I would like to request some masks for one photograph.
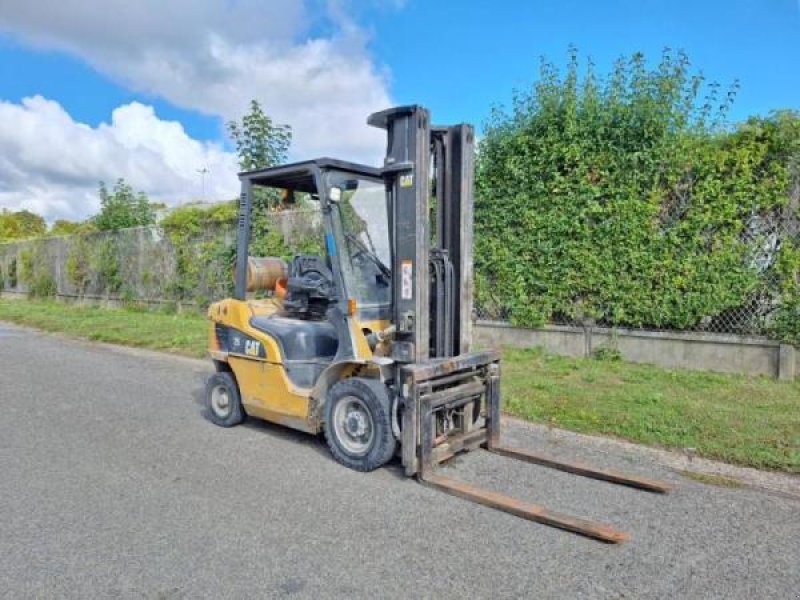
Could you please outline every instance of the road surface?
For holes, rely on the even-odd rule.
[[[565,512],[602,521],[631,533],[630,543],[610,546],[475,505],[404,479],[397,464],[366,475],[350,471],[332,461],[322,440],[255,421],[226,431],[204,419],[201,390],[208,368],[204,362],[74,341],[0,323],[0,596],[10,598],[513,598],[797,598],[800,593],[800,501],[756,490],[713,487],[692,481],[636,455],[554,443],[513,423],[506,433],[508,442],[675,482],[679,488],[669,496],[658,496],[477,452],[461,457],[445,472]]]

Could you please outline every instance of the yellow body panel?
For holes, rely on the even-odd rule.
[[[363,332],[365,330],[372,332],[381,332],[390,326],[390,320],[368,320],[360,321],[354,318],[352,320],[356,345],[357,359],[367,360],[374,355],[381,355],[385,354],[384,350],[379,344],[374,353],[369,347],[366,337]]]
[[[261,342],[264,346],[266,353],[266,360],[271,362],[282,363],[282,359],[278,345],[273,339],[262,332],[250,326],[249,322],[252,317],[272,314],[280,310],[280,305],[270,299],[266,300],[250,301],[245,302],[231,299],[227,299],[209,306],[208,315],[211,321],[209,333],[209,339],[213,339],[216,344],[214,328],[217,323],[233,328]]]
[[[245,302],[232,299],[227,299],[210,306],[208,314],[211,321],[209,331],[209,347],[214,358],[228,363],[236,378],[245,411],[250,415],[306,431],[317,432],[320,425],[310,422],[310,390],[295,387],[287,378],[278,344],[272,337],[250,326],[250,317],[273,314],[280,309],[280,304],[272,299]],[[265,358],[220,353],[215,331],[216,324],[230,327],[260,342],[264,346]]]
[[[229,362],[239,384],[242,402],[247,414],[307,431],[316,430],[309,423],[310,402],[309,391],[294,387],[286,376],[283,366],[265,361],[231,356]]]
[[[354,318],[349,320],[351,331],[351,336],[354,341],[354,351],[357,359],[367,360],[372,357],[372,352],[363,331],[365,324],[359,322]]]
[[[266,420],[310,432],[319,432],[322,424],[312,413],[312,389],[299,388],[290,381],[283,366],[283,359],[277,342],[270,336],[250,326],[250,319],[254,316],[274,314],[281,309],[280,302],[272,299],[248,301],[228,299],[210,305],[208,312],[210,323],[208,337],[208,348],[213,359],[228,364],[236,377],[243,405],[247,414]],[[348,321],[355,354],[352,364],[336,364],[337,377],[342,378],[350,376],[373,356],[363,330],[380,331],[388,327],[388,321],[380,320],[361,321],[351,317]],[[223,351],[218,342],[215,328],[217,324],[232,328],[262,344],[265,356],[237,354]]]

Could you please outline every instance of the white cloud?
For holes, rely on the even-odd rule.
[[[207,166],[211,174],[206,176],[206,196],[217,199],[235,197],[238,191],[236,157],[216,144],[197,141],[188,136],[180,123],[160,120],[151,107],[136,102],[118,107],[113,111],[110,123],[102,123],[96,128],[74,121],[57,102],[36,96],[17,103],[0,102],[0,206],[14,210],[26,208],[53,220],[58,218],[83,219],[98,209],[97,184],[101,179],[110,184],[122,176],[136,189],[144,191],[153,199],[172,204],[201,196],[201,176],[196,170]]]
[[[348,15],[349,2],[328,0],[321,12],[322,0],[307,0],[318,9],[313,11],[301,0],[108,0],[102,3],[91,0],[3,0],[0,4],[0,31],[5,30],[23,43],[72,53],[102,72],[134,90],[158,95],[178,105],[229,119],[240,117],[252,97],[261,101],[266,111],[279,122],[291,124],[294,130],[293,157],[300,158],[328,154],[370,162],[377,160],[383,151],[383,135],[365,125],[368,113],[390,106],[386,73],[375,65],[367,49],[367,37]],[[395,0],[383,0],[390,7],[402,6]]]

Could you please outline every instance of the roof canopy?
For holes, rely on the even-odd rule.
[[[380,169],[366,165],[329,158],[321,158],[305,161],[239,173],[240,180],[249,180],[255,185],[279,188],[312,193],[317,192],[315,180],[315,174],[316,170],[333,169],[342,170],[369,177],[382,178]]]

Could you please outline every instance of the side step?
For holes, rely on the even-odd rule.
[[[488,449],[494,453],[527,462],[587,477],[657,493],[667,493],[672,490],[673,486],[660,481],[642,477],[629,475],[613,470],[598,469],[583,463],[557,460],[547,456],[512,447],[492,445]]]
[[[436,474],[427,474],[419,481],[455,496],[515,515],[522,518],[569,531],[608,543],[619,543],[630,539],[628,535],[609,526],[583,519],[553,512],[539,505],[521,501],[506,495],[480,488],[464,482]]]

